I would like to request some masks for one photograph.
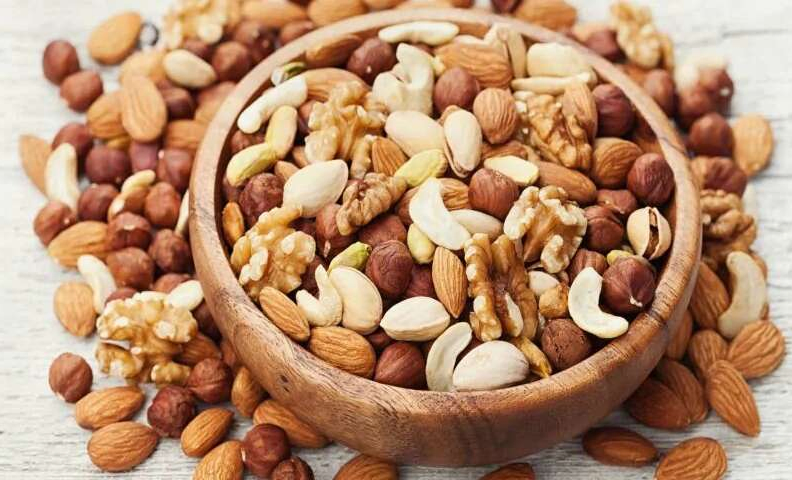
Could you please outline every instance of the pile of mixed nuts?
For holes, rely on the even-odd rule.
[[[533,381],[574,366],[629,328],[629,321],[652,305],[657,274],[674,235],[664,215],[674,192],[674,176],[647,125],[618,86],[602,83],[579,52],[561,44],[529,44],[506,24],[496,24],[481,38],[463,34],[450,22],[416,22],[384,28],[367,38],[349,34],[309,49],[300,60],[277,68],[270,87],[239,116],[224,177],[223,231],[240,284],[284,333],[333,366],[385,384],[438,391],[490,390]],[[74,46],[63,40],[51,42],[44,51],[42,69],[71,109],[86,112],[86,122],[64,125],[51,143],[29,134],[19,139],[23,168],[49,200],[34,220],[34,230],[58,264],[78,269],[84,281],[63,283],[55,295],[55,314],[68,332],[81,337],[98,332],[97,363],[103,372],[125,379],[129,385],[92,391],[92,368],[80,356],[64,353],[51,364],[50,386],[65,401],[74,403],[77,424],[95,431],[87,447],[92,462],[105,471],[128,471],[150,456],[161,437],[180,438],[185,455],[202,458],[193,478],[241,478],[244,468],[261,478],[310,479],[314,473],[290,448],[322,448],[330,441],[266,394],[218,332],[195,279],[186,228],[188,184],[194,154],[207,125],[237,81],[278,47],[317,27],[374,9],[448,3],[467,7],[473,2],[218,0],[204,2],[178,1],[165,16],[159,47],[138,49],[158,30],[133,12],[113,16],[94,30],[87,46],[93,61],[120,66],[118,91],[106,91],[98,73],[83,69]],[[493,1],[493,9],[564,32],[624,68],[685,132],[701,194],[705,244],[703,261],[688,314],[656,371],[624,405],[633,417],[651,427],[678,430],[705,419],[711,407],[741,434],[758,435],[760,418],[747,380],[771,373],[784,357],[784,338],[768,319],[765,263],[751,249],[757,230],[748,178],[767,166],[774,146],[769,122],[753,114],[729,124],[724,117],[734,90],[724,59],[697,53],[676,66],[671,40],[654,26],[650,12],[622,0],[613,4],[609,23],[578,24],[576,10],[562,0]],[[726,455],[716,440],[697,438],[680,444],[659,462],[656,478],[720,478],[726,470]],[[603,463],[636,466],[652,464],[659,454],[650,441],[629,430],[608,427],[591,430],[582,438],[585,451]],[[343,467],[335,478],[398,478],[397,466],[361,455]],[[198,411],[199,402],[214,405],[228,401],[255,424],[242,441],[226,440],[235,412],[218,406]],[[529,464],[513,464],[486,475],[486,479],[535,478]],[[147,408],[148,426],[129,420],[146,404],[141,381],[162,387]]]

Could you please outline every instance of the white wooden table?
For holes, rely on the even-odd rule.
[[[32,232],[31,221],[44,200],[23,175],[17,156],[17,136],[22,133],[35,133],[49,139],[65,122],[81,118],[61,105],[55,88],[42,79],[40,55],[48,39],[67,38],[77,44],[83,65],[91,66],[84,46],[90,29],[108,15],[108,4],[113,10],[136,9],[157,23],[168,0],[80,0],[68,2],[53,0],[0,0],[0,202],[0,271],[0,479],[48,479],[109,478],[92,466],[84,450],[90,433],[79,428],[72,419],[72,408],[54,397],[47,386],[48,363],[62,351],[78,352],[93,363],[94,339],[78,340],[62,330],[52,311],[52,294],[59,283],[76,276],[55,266]],[[792,66],[792,6],[789,0],[651,0],[659,25],[673,36],[681,56],[692,48],[711,47],[731,58],[730,72],[737,86],[732,113],[761,112],[771,120],[778,144],[772,165],[755,183],[761,204],[759,251],[768,259],[773,318],[792,339]],[[762,418],[762,435],[756,439],[741,437],[714,416],[687,432],[671,434],[642,428],[621,412],[614,413],[607,423],[628,426],[646,434],[663,450],[690,436],[705,435],[720,439],[729,455],[729,478],[792,479],[789,445],[792,440],[792,387],[792,361],[787,361],[773,376],[753,383]],[[654,469],[635,470],[600,466],[586,456],[575,440],[528,458],[542,479],[650,479]],[[195,462],[182,454],[177,441],[162,441],[152,458],[133,471],[117,478],[190,478]],[[322,450],[297,452],[312,465],[318,479],[330,479],[353,452],[339,445]],[[491,468],[441,469],[402,467],[402,479],[476,479]],[[605,19],[609,0],[573,0],[586,20]],[[249,421],[238,421],[231,435],[241,437],[249,427]],[[117,384],[117,380],[97,376],[96,387]]]

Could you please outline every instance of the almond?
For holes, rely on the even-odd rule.
[[[88,454],[92,462],[100,469],[107,472],[122,472],[130,470],[140,464],[152,454],[158,443],[159,437],[154,430],[147,426],[136,422],[121,422],[108,425],[93,433],[87,445]]]
[[[539,169],[539,174],[538,185],[542,187],[550,185],[554,185],[563,188],[569,196],[570,200],[576,201],[583,206],[592,204],[596,201],[597,193],[597,188],[590,178],[581,172],[570,169],[560,165],[549,162],[540,161],[535,163]]]
[[[727,357],[728,345],[724,339],[715,330],[700,330],[692,336],[688,345],[688,357],[695,370],[698,377],[702,380],[706,379],[706,372],[712,364]]]
[[[242,457],[242,444],[238,441],[228,441],[216,447],[207,454],[198,464],[195,469],[193,476],[193,480],[240,480],[243,478],[244,468]]]
[[[589,175],[596,185],[601,188],[623,188],[628,174],[634,162],[644,152],[634,143],[620,138],[610,137],[596,139],[592,156],[592,163]]]
[[[513,13],[519,19],[532,23],[537,24],[550,29],[559,31],[567,28],[571,28],[577,21],[577,11],[573,6],[562,0],[524,0]]]
[[[512,464],[506,465],[482,477],[481,480],[535,480],[536,478],[534,471],[530,464],[524,463],[514,463]]]
[[[373,170],[378,173],[382,173],[391,176],[407,161],[406,155],[401,150],[396,143],[389,139],[384,137],[377,137],[372,144],[372,150],[371,154]]]
[[[473,103],[473,112],[481,127],[482,132],[490,144],[500,144],[510,139],[517,127],[519,118],[513,97],[508,90],[497,88],[486,88],[477,95]]]
[[[60,266],[71,268],[75,268],[79,257],[83,255],[93,255],[103,260],[108,253],[106,243],[107,223],[92,221],[84,221],[75,224],[58,234],[48,245],[48,253]]]
[[[308,91],[308,99],[323,102],[327,101],[330,91],[338,85],[343,83],[352,82],[358,83],[368,90],[369,88],[362,79],[353,73],[343,69],[337,68],[323,68],[319,69],[312,69],[305,72],[302,75],[305,79]]]
[[[117,91],[105,93],[101,96],[91,105],[86,114],[86,122],[90,132],[95,137],[102,140],[108,140],[127,135],[122,122],[121,105],[121,90]]]
[[[229,410],[222,408],[210,408],[197,415],[184,429],[181,436],[181,447],[185,455],[192,457],[201,457],[205,455],[219,443],[225,437],[233,422],[234,414]]]
[[[165,148],[174,148],[186,150],[195,153],[202,140],[207,127],[205,124],[194,120],[177,120],[168,123],[165,133],[164,144]]]
[[[334,480],[359,480],[363,479],[370,480],[397,480],[399,477],[397,467],[393,464],[368,456],[362,454],[355,457],[342,466],[334,478]]]
[[[146,76],[156,83],[166,79],[163,61],[166,51],[159,49],[153,49],[149,50],[136,52],[129,56],[120,66],[119,81],[123,84],[126,79],[134,75],[141,75]]]
[[[728,309],[730,302],[729,294],[724,284],[715,272],[704,262],[700,262],[698,275],[691,300],[689,305],[689,309],[698,326],[704,329],[717,329],[718,319],[722,313]]]
[[[465,272],[465,268],[459,257],[449,250],[439,246],[435,251],[432,266],[432,279],[437,297],[454,318],[459,318],[467,302],[467,294],[468,282]]]
[[[657,468],[655,475],[655,480],[719,480],[725,475],[727,468],[727,458],[724,450],[718,442],[710,438],[698,437],[684,441],[672,449],[661,461]]]
[[[561,99],[564,114],[574,116],[587,133],[589,141],[595,139],[598,126],[598,113],[595,99],[587,84],[580,82],[575,82],[571,86],[567,87]]]
[[[165,101],[153,81],[147,77],[139,75],[135,75],[125,79],[121,92],[121,103],[122,123],[126,131],[132,139],[144,143],[153,141],[160,137],[166,125],[168,116]]]
[[[771,125],[762,115],[745,115],[737,119],[732,126],[732,130],[734,138],[734,145],[733,156],[735,161],[744,172],[750,177],[762,170],[768,165],[774,148],[774,139]]]
[[[305,59],[309,68],[313,68],[334,67],[345,64],[354,50],[360,46],[362,42],[361,38],[353,34],[346,34],[327,41],[321,42],[306,50],[305,55]]]
[[[456,42],[447,44],[437,49],[435,53],[441,62],[449,69],[456,67],[463,68],[477,79],[482,89],[492,87],[504,89],[508,87],[513,77],[513,70],[507,57],[500,51],[490,46],[471,43]]]
[[[760,320],[746,325],[732,341],[727,352],[727,358],[743,376],[746,379],[758,378],[769,374],[781,364],[785,354],[785,340],[782,332],[771,322],[767,320]]]
[[[242,16],[247,19],[255,20],[267,27],[279,29],[289,23],[307,19],[307,13],[305,8],[289,0],[260,0],[243,2],[242,7]]]
[[[182,350],[176,358],[177,362],[189,366],[193,366],[205,359],[210,358],[220,359],[222,355],[219,348],[211,338],[202,333],[198,332],[195,337],[182,346]]]
[[[308,346],[310,351],[318,357],[336,367],[353,374],[367,378],[371,378],[375,367],[376,356],[370,343],[361,335],[351,330],[341,327],[319,327],[313,329]]]
[[[88,284],[81,282],[65,282],[58,287],[54,296],[54,307],[55,315],[67,331],[73,335],[83,337],[90,335],[94,330],[95,326],[96,314],[93,304],[93,292],[91,288]]]
[[[94,391],[85,396],[76,403],[74,413],[77,424],[86,429],[97,429],[113,423],[126,420],[134,416],[141,408],[146,397],[139,388],[130,386],[123,386]]]
[[[28,177],[39,190],[43,193],[45,192],[45,173],[47,160],[52,150],[50,144],[41,138],[31,135],[20,135],[18,149],[21,163],[24,170]]]
[[[361,15],[366,13],[367,9],[362,0],[313,0],[309,5],[307,10],[309,18],[318,26],[325,26],[353,16]]]
[[[290,298],[275,288],[269,287],[264,287],[259,296],[259,304],[264,312],[270,320],[274,324],[287,335],[295,341],[300,342],[307,340],[311,333],[308,322],[304,314]]]
[[[672,430],[682,430],[689,426],[691,422],[690,412],[680,398],[669,388],[656,380],[648,378],[625,403],[628,413],[641,423],[653,428]]]
[[[707,380],[706,391],[709,402],[722,419],[742,434],[754,437],[759,435],[761,429],[759,415],[753,394],[750,387],[740,373],[732,364],[725,360],[718,360],[709,367]]]
[[[680,398],[689,411],[692,422],[696,423],[703,421],[706,417],[709,410],[704,389],[695,376],[689,369],[682,364],[674,360],[664,358],[659,363],[654,372],[657,378]]]
[[[275,425],[283,429],[286,433],[290,443],[295,447],[304,448],[322,448],[328,444],[330,440],[313,427],[296,417],[292,411],[288,409],[273,399],[269,399],[262,402],[256,409],[253,415],[253,423],[256,425],[264,423]]]
[[[693,326],[693,318],[689,310],[686,310],[670,341],[666,351],[665,356],[674,360],[681,360],[685,355],[692,332]]]
[[[599,462],[608,465],[639,467],[653,463],[658,458],[658,451],[651,441],[631,430],[619,427],[602,427],[589,430],[583,437],[582,442],[583,447],[587,454]]]
[[[126,12],[111,17],[100,24],[92,31],[87,44],[88,51],[92,58],[101,64],[114,65],[120,63],[134,50],[142,27],[142,18],[137,12]]]
[[[247,368],[241,367],[237,373],[232,386],[231,395],[231,402],[244,417],[252,417],[257,407],[265,395],[264,390],[255,379]]]

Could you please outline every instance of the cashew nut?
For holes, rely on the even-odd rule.
[[[476,117],[470,111],[459,109],[447,116],[443,125],[446,141],[446,148],[448,160],[452,170],[458,176],[464,178],[477,168],[481,160],[481,147],[483,140],[482,129]]]
[[[169,293],[165,299],[165,304],[175,307],[181,307],[191,311],[198,307],[204,301],[204,294],[200,282],[196,280],[188,280],[178,285]]]
[[[460,250],[471,236],[467,229],[458,222],[444,205],[441,193],[442,185],[440,181],[434,178],[428,178],[420,187],[411,200],[409,206],[410,216],[419,229],[436,244],[452,250]]]
[[[399,62],[392,72],[383,72],[377,76],[372,87],[372,98],[384,104],[390,112],[400,111],[404,110],[420,112],[431,116],[433,103],[432,96],[434,85],[434,72],[431,57],[421,50],[408,44],[400,44],[397,49],[396,56]]]
[[[302,74],[267,90],[241,113],[237,121],[238,128],[245,133],[252,134],[259,130],[263,124],[267,121],[278,108],[285,105],[291,106],[296,108],[300,106],[307,100],[308,92],[307,82]]]
[[[459,322],[446,329],[432,344],[427,357],[425,372],[429,391],[451,391],[453,386],[453,372],[458,356],[468,345],[472,338],[472,330],[468,322]]]
[[[514,78],[518,79],[526,76],[526,47],[521,35],[508,25],[503,23],[495,23],[486,34],[483,38],[484,42],[500,50],[507,55],[511,62]]]
[[[296,293],[296,301],[298,306],[305,316],[311,326],[318,327],[336,326],[341,323],[343,309],[342,298],[337,290],[330,280],[324,267],[320,264],[316,269],[314,275],[319,292],[318,299],[305,290],[301,290]]]
[[[588,266],[578,274],[571,286],[568,295],[568,309],[573,321],[583,330],[600,338],[608,339],[618,337],[627,331],[629,324],[626,319],[602,311],[599,305],[600,296],[602,285],[602,278],[594,268]]]
[[[190,192],[188,188],[185,192],[182,198],[182,201],[180,205],[179,214],[176,225],[174,229],[175,234],[181,237],[186,237],[189,217],[189,212]]]
[[[97,257],[90,255],[83,255],[78,258],[77,267],[87,284],[91,287],[93,294],[93,307],[97,314],[101,314],[105,307],[106,300],[117,288],[114,278],[105,263]]]
[[[729,254],[726,260],[726,266],[729,271],[732,295],[729,307],[718,317],[718,330],[726,338],[730,339],[735,337],[745,325],[761,319],[768,301],[767,285],[762,270],[749,254],[735,250]]]
[[[593,87],[597,80],[597,76],[582,54],[570,46],[553,43],[538,43],[531,46],[526,56],[528,74],[530,78],[519,78],[512,81],[512,89],[519,91],[530,91],[537,94],[544,94],[559,95],[568,87],[577,82],[583,82]]]
[[[435,339],[445,331],[450,322],[450,316],[441,302],[431,297],[417,296],[402,301],[392,306],[382,318],[380,325],[387,335],[396,340],[411,341],[427,341]]]
[[[126,179],[122,185],[120,192],[112,201],[108,209],[108,221],[112,220],[115,216],[123,211],[129,202],[143,202],[150,187],[156,179],[156,173],[152,170],[142,170],[132,175]]]
[[[46,162],[45,173],[45,188],[46,194],[49,199],[59,201],[69,206],[72,210],[76,211],[78,201],[80,196],[80,192],[77,175],[77,156],[75,148],[69,143],[61,143],[49,156]]]
[[[489,391],[513,385],[525,381],[530,372],[530,365],[524,354],[514,345],[505,341],[496,340],[483,343],[469,352],[459,363],[453,372],[453,388],[457,391]]]
[[[459,32],[459,27],[455,24],[448,22],[424,21],[416,21],[391,26],[380,30],[378,35],[381,40],[390,43],[400,43],[404,42],[413,44],[422,43],[432,46],[442,45],[452,40]]]
[[[365,274],[351,267],[341,266],[335,268],[329,273],[329,278],[342,300],[342,325],[347,328],[363,335],[373,332],[379,326],[382,316],[383,304],[381,296],[377,288]]]

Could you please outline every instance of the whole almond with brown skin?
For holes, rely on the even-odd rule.
[[[307,13],[304,7],[296,3],[289,0],[262,0],[253,2],[244,2],[242,6],[242,14],[243,18],[259,21],[262,25],[272,28],[279,29],[291,22],[303,20],[307,19]]]
[[[489,143],[494,144],[500,144],[510,139],[517,127],[519,119],[513,96],[507,90],[500,88],[486,88],[478,94],[473,102],[473,112],[481,127],[482,132]]]
[[[651,441],[634,431],[619,427],[602,427],[589,430],[582,438],[582,445],[587,454],[599,462],[608,465],[612,465],[632,467],[641,467],[652,463],[658,458],[658,451]]]
[[[373,170],[378,173],[383,173],[387,175],[392,176],[407,160],[406,156],[394,141],[384,137],[377,137],[372,144],[372,151],[371,153]]]
[[[592,155],[592,163],[589,175],[598,187],[614,189],[623,187],[626,182],[627,176],[634,162],[643,152],[635,143],[615,137],[597,138],[594,144],[594,149]]]
[[[353,34],[346,34],[324,42],[315,45],[305,51],[305,59],[309,68],[314,68],[335,67],[345,64],[355,50],[360,46],[362,42],[361,38]]]
[[[244,467],[242,459],[242,447],[241,442],[233,440],[223,443],[213,449],[198,463],[193,474],[193,480],[242,480],[244,472]]]
[[[693,373],[685,366],[681,363],[664,357],[659,363],[654,372],[655,376],[678,396],[689,411],[692,422],[697,423],[703,421],[707,416],[709,409],[703,387]]]
[[[666,351],[665,356],[674,360],[681,360],[685,355],[692,332],[693,326],[693,318],[689,310],[686,310],[673,336],[670,341]]]
[[[107,472],[122,472],[130,470],[140,464],[152,454],[158,443],[159,437],[154,430],[147,426],[136,422],[121,422],[108,425],[93,433],[88,443],[87,450],[91,461],[100,469]]]
[[[435,251],[432,266],[432,279],[437,297],[454,318],[459,318],[466,305],[468,282],[465,272],[465,268],[459,257],[449,250],[443,247],[438,247]]]
[[[506,465],[482,477],[481,480],[535,480],[535,474],[531,465],[524,463],[515,463]]]
[[[654,476],[655,480],[719,480],[725,475],[727,468],[727,458],[724,450],[720,444],[714,439],[702,437],[697,437],[685,441],[679,444],[665,455],[658,466]]]
[[[222,408],[210,408],[197,415],[184,429],[181,436],[181,447],[183,452],[190,457],[201,457],[205,455],[219,443],[225,437],[233,422],[234,415],[232,411]]]
[[[116,138],[126,134],[122,121],[121,108],[121,90],[118,91],[108,92],[99,97],[89,108],[86,115],[86,122],[90,132],[94,137],[105,140]]]
[[[319,327],[313,329],[308,347],[313,354],[332,365],[355,375],[370,378],[373,374],[376,361],[376,356],[370,343],[361,335],[351,330],[341,327]]]
[[[491,46],[469,43],[453,42],[436,49],[435,54],[447,68],[461,67],[475,77],[483,89],[491,87],[507,89],[513,77],[513,70],[507,57],[501,52]]]
[[[122,386],[93,391],[78,401],[74,411],[75,419],[78,425],[86,429],[97,429],[113,423],[120,422],[131,418],[140,410],[145,400],[145,396],[139,388],[130,386]]]
[[[186,150],[192,153],[196,151],[204,136],[207,126],[203,123],[193,120],[177,120],[168,123],[165,132],[165,137],[164,144],[165,148],[173,148]]]
[[[754,437],[759,435],[761,430],[759,414],[751,388],[736,368],[726,360],[719,360],[712,364],[708,370],[706,391],[709,402],[713,408],[723,420],[739,432],[745,435]]]
[[[167,122],[168,114],[166,105],[162,95],[152,80],[145,76],[135,75],[125,79],[121,91],[121,103],[122,123],[126,131],[133,140],[140,142],[152,142],[161,136]]]
[[[265,287],[261,292],[259,296],[259,302],[262,309],[267,316],[278,328],[295,341],[300,342],[307,340],[311,333],[309,325],[307,320],[302,312],[290,298],[275,288],[269,287]]]
[[[707,329],[696,332],[689,341],[687,354],[690,361],[695,370],[698,377],[703,381],[706,377],[707,371],[712,364],[719,360],[726,359],[728,352],[728,344],[719,333],[714,330]]]
[[[734,138],[734,161],[750,178],[767,166],[772,155],[774,144],[772,128],[769,122],[762,115],[745,115],[737,119],[732,126]]]
[[[290,442],[293,446],[301,448],[322,448],[329,443],[329,439],[313,427],[299,419],[288,409],[273,399],[267,399],[260,404],[256,409],[253,415],[253,424],[259,424],[266,423],[278,426],[285,431]]]
[[[728,349],[727,358],[743,376],[746,379],[758,378],[767,375],[776,369],[781,363],[785,354],[785,340],[782,332],[769,320],[760,320],[751,323],[742,328],[738,334],[732,341]]]
[[[182,350],[176,358],[177,362],[189,366],[193,366],[205,359],[209,358],[220,359],[222,355],[219,348],[213,340],[205,334],[198,332],[194,338],[182,346]]]
[[[18,145],[18,150],[22,167],[28,177],[39,190],[43,193],[45,192],[45,172],[47,160],[52,150],[50,144],[45,140],[32,135],[20,135]]]
[[[342,466],[334,477],[334,480],[397,480],[399,477],[397,467],[393,464],[368,456],[362,454],[355,457]]]
[[[365,4],[360,0],[313,0],[309,5],[307,10],[309,18],[318,26],[323,26],[335,23],[346,18],[364,14],[367,12]]]
[[[134,50],[142,27],[142,18],[137,12],[126,12],[114,16],[104,21],[93,30],[88,40],[87,47],[89,53],[98,63],[113,65],[120,63]]]
[[[237,373],[232,386],[231,395],[231,402],[243,416],[251,418],[261,401],[265,396],[264,390],[255,379],[247,368],[241,367]]]
[[[691,422],[690,412],[680,398],[668,387],[656,380],[648,378],[625,403],[625,407],[631,416],[645,425],[654,428],[669,430],[681,430],[689,426]]]
[[[564,93],[561,97],[563,112],[567,115],[573,115],[586,132],[589,140],[593,140],[596,136],[598,125],[598,115],[596,101],[588,85],[582,82],[576,82],[566,88]]]
[[[697,324],[700,328],[707,329],[716,329],[719,316],[730,306],[730,297],[725,285],[718,275],[704,262],[700,262],[698,275],[689,306],[689,310]]]
[[[596,200],[597,196],[597,188],[590,178],[581,172],[570,169],[560,165],[549,162],[540,161],[535,163],[539,169],[539,174],[538,185],[542,187],[550,185],[554,185],[563,188],[569,196],[570,200],[576,201],[582,206],[593,204]]]
[[[63,231],[51,241],[48,247],[48,253],[59,265],[75,269],[78,257],[88,254],[104,259],[107,254],[106,240],[107,224],[102,222],[90,221],[84,221],[75,224]]]
[[[73,335],[83,337],[90,335],[94,330],[95,326],[96,314],[93,304],[93,292],[90,286],[82,282],[65,282],[58,287],[54,296],[54,307],[55,315],[66,330]]]
[[[561,30],[572,27],[576,23],[577,17],[577,11],[573,6],[562,0],[524,0],[514,11],[514,15],[518,18],[522,20],[540,25],[553,30]]]

